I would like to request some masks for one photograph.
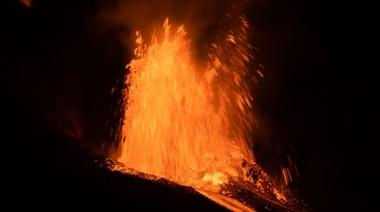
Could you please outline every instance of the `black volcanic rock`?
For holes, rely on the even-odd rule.
[[[111,210],[139,210],[192,211],[230,211],[225,208],[206,198],[191,188],[178,185],[169,186],[160,182],[152,181],[136,176],[124,174],[120,172],[111,171],[104,166],[96,165],[96,161],[101,160],[105,157],[85,148],[84,144],[77,143],[82,141],[69,136],[55,128],[39,117],[29,111],[25,110],[17,99],[7,96],[3,109],[6,113],[4,121],[6,129],[2,134],[3,138],[2,152],[2,179],[5,184],[2,189],[3,197],[2,202],[14,209],[26,208],[31,209],[47,209],[56,210],[60,209]]]

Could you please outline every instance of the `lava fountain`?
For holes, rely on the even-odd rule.
[[[191,46],[190,40],[186,37],[187,33],[183,25],[173,30],[167,17],[161,30],[156,30],[149,44],[145,44],[140,32],[136,32],[137,37],[136,41],[135,58],[126,66],[130,71],[126,80],[124,125],[122,127],[123,142],[121,146],[121,155],[118,160],[128,166],[137,170],[183,183],[189,175],[200,170],[205,170],[217,172],[217,169],[232,171],[230,160],[244,157],[254,161],[250,138],[253,124],[255,120],[251,111],[253,97],[250,92],[250,82],[246,79],[250,72],[246,65],[251,57],[249,53],[250,46],[246,42],[246,29],[248,25],[244,17],[240,17],[242,27],[226,35],[225,40],[226,47],[219,44],[212,44],[206,61],[196,61]]]
[[[134,57],[126,67],[129,71],[125,78],[122,108],[124,112],[119,130],[119,145],[117,161],[134,170],[169,180],[179,184],[192,187],[200,191],[222,194],[233,196],[226,186],[243,187],[262,199],[277,204],[288,204],[290,200],[282,191],[287,191],[277,184],[255,163],[252,136],[258,125],[253,112],[253,88],[258,77],[263,77],[262,73],[253,67],[253,48],[248,41],[248,23],[243,15],[233,16],[227,14],[221,22],[220,28],[206,48],[198,49],[189,37],[184,25],[173,26],[167,17],[160,27],[155,28],[149,43],[145,43],[141,31],[136,31],[136,47],[134,51]],[[126,168],[112,168],[121,171]]]

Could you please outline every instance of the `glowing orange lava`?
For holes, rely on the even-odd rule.
[[[128,73],[125,77],[122,104],[122,124],[118,130],[119,148],[111,155],[116,156],[118,164],[113,159],[105,160],[107,166],[110,170],[125,171],[149,179],[155,180],[161,177],[179,184],[192,187],[201,194],[233,211],[251,212],[255,206],[263,206],[263,202],[269,202],[264,208],[293,207],[293,200],[286,195],[287,191],[271,179],[255,162],[252,139],[254,131],[258,126],[253,110],[253,85],[264,76],[260,70],[256,70],[251,66],[254,58],[248,35],[249,26],[245,16],[224,14],[219,26],[206,39],[211,42],[203,45],[204,49],[199,49],[199,44],[194,44],[184,24],[174,28],[167,17],[162,25],[154,29],[149,42],[146,43],[140,31],[136,31],[136,46],[133,59],[126,66]],[[83,135],[83,128],[72,129],[70,124],[83,122],[81,115],[69,110],[52,114],[51,118],[55,120],[59,128],[72,137],[80,139]],[[286,183],[292,181],[289,169],[282,168]],[[27,6],[31,8],[33,0],[19,0]],[[71,118],[68,124],[62,116]]]
[[[169,179],[181,184],[199,186],[199,181],[215,185],[226,183],[226,175],[237,176],[236,163],[244,159],[254,161],[251,138],[252,128],[255,121],[251,108],[253,99],[250,88],[253,83],[247,65],[252,58],[250,54],[251,47],[246,40],[248,24],[243,17],[239,17],[240,27],[221,35],[221,43],[212,43],[205,61],[197,61],[191,49],[191,42],[183,25],[173,31],[168,18],[164,22],[162,30],[157,30],[152,35],[151,43],[145,44],[140,32],[136,32],[137,37],[136,42],[135,57],[126,67],[130,71],[125,82],[127,87],[124,94],[125,111],[124,118],[124,124],[121,131],[122,137],[119,161],[127,166],[145,173],[151,174]]]

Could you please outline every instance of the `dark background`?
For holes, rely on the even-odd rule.
[[[292,1],[259,0],[247,2],[246,13],[253,29],[252,42],[258,48],[257,59],[264,65],[266,78],[261,82],[256,99],[256,105],[263,127],[263,132],[258,135],[254,150],[258,161],[264,168],[277,170],[280,166],[297,168],[290,186],[298,190],[308,204],[316,211],[364,210],[372,205],[375,174],[375,148],[378,113],[375,109],[375,81],[368,72],[367,62],[361,57],[367,53],[357,48],[366,41],[360,35],[362,25],[353,14],[354,10],[342,9],[341,5],[328,3],[324,1]],[[113,135],[110,131],[118,121],[117,102],[120,96],[117,92],[111,93],[112,87],[120,87],[120,80],[125,74],[124,67],[131,57],[120,36],[130,30],[126,26],[111,24],[113,17],[104,21],[103,9],[116,7],[115,1],[88,0],[78,1],[33,1],[32,9],[16,1],[2,1],[0,5],[0,55],[1,87],[3,110],[3,156],[4,170],[9,178],[9,184],[20,185],[20,191],[29,191],[21,188],[37,189],[36,181],[45,185],[42,179],[27,181],[18,179],[48,176],[53,189],[64,189],[65,185],[57,187],[54,180],[69,183],[76,176],[64,177],[59,175],[58,168],[50,168],[56,163],[75,173],[80,167],[68,167],[58,160],[64,158],[74,164],[83,157],[65,156],[78,154],[74,148],[56,146],[49,141],[57,139],[54,129],[82,140],[80,145],[98,152],[104,144],[109,149],[113,144]],[[287,161],[287,154],[292,160],[292,164]],[[88,186],[94,190],[101,185],[92,186]]]

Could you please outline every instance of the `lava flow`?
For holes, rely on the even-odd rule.
[[[126,77],[123,102],[124,115],[120,129],[120,144],[118,162],[134,170],[197,189],[204,195],[221,203],[222,199],[213,194],[221,194],[236,199],[240,198],[231,189],[232,185],[246,191],[244,202],[249,203],[250,193],[255,194],[257,198],[265,199],[275,204],[284,204],[290,201],[282,191],[254,161],[252,134],[258,126],[252,108],[254,98],[252,94],[254,80],[264,76],[256,70],[256,79],[249,65],[253,61],[252,48],[248,41],[247,31],[249,27],[244,16],[233,17],[226,15],[222,27],[231,27],[227,30],[216,31],[214,41],[209,44],[207,49],[197,50],[191,42],[184,24],[174,28],[167,17],[162,27],[156,28],[149,43],[145,43],[141,34],[138,30],[134,59],[125,67],[130,71]],[[116,165],[114,169],[121,171],[126,169]]]

